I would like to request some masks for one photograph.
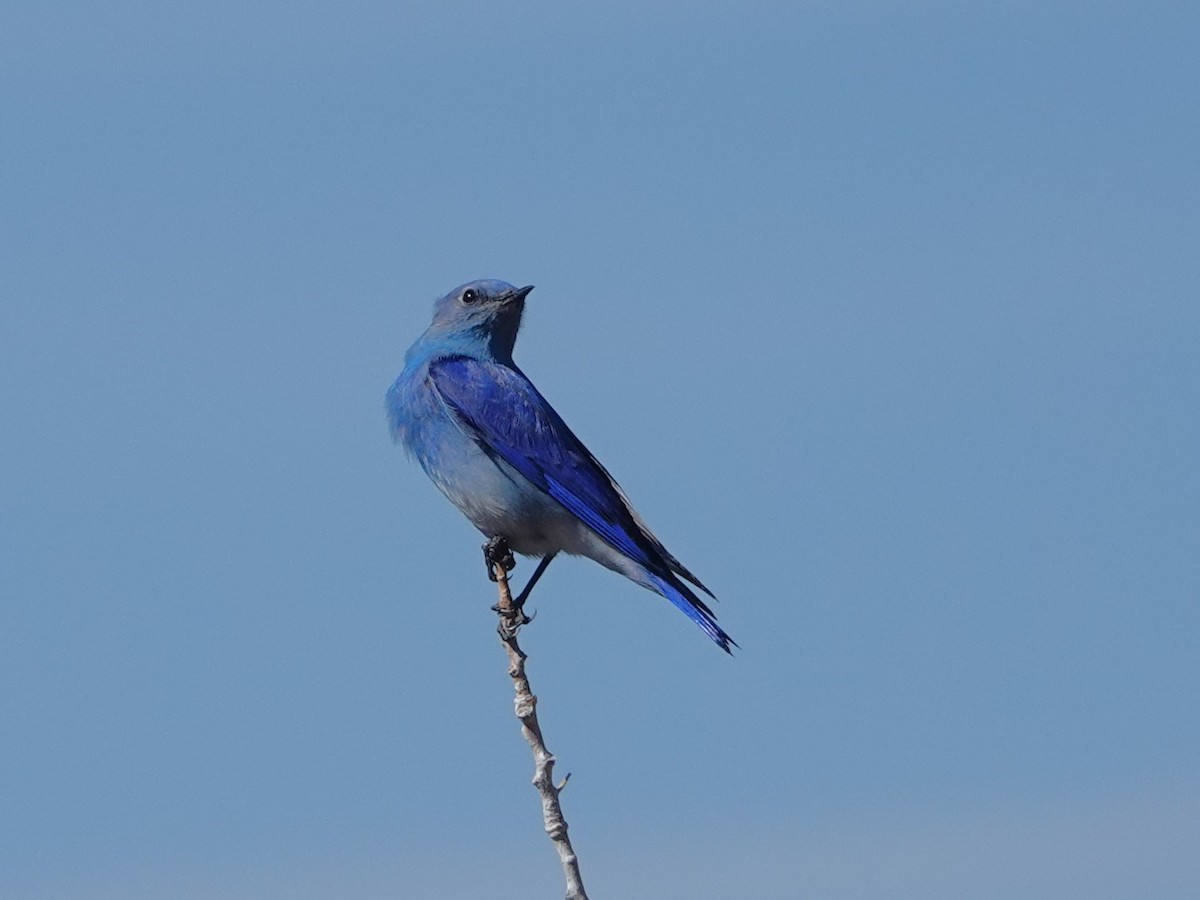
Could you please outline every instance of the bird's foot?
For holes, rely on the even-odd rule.
[[[511,604],[507,607],[503,607],[498,603],[491,606],[491,610],[499,614],[506,615],[518,615],[524,620],[518,624],[527,624],[532,621],[536,616],[536,611],[526,616],[523,611],[526,599],[522,597],[512,598]],[[506,609],[511,611],[511,613],[505,613]]]
[[[498,604],[491,608],[498,613],[499,619],[497,630],[502,639],[506,641],[514,639],[517,635],[518,630],[523,626],[533,621],[533,616],[528,616],[518,607],[511,607],[501,608]]]
[[[499,616],[498,632],[505,641],[513,640],[522,626],[531,623],[534,616],[527,616],[522,610],[528,595],[528,587],[516,598],[510,600],[506,605],[496,604],[491,607]],[[497,581],[496,566],[501,566],[506,573],[515,568],[515,559],[505,537],[497,535],[489,539],[482,547],[490,581]],[[538,575],[544,567],[544,561],[539,567]]]
[[[494,582],[497,578],[494,567],[498,564],[502,566],[506,573],[515,567],[515,559],[509,547],[506,539],[502,536],[497,535],[489,539],[482,547],[486,566],[489,579]]]

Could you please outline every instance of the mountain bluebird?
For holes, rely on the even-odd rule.
[[[403,371],[387,393],[386,406],[394,439],[416,458],[432,481],[486,537],[498,539],[485,547],[485,557],[499,545],[541,559],[526,588],[513,603],[519,609],[550,561],[560,552],[587,557],[672,601],[727,653],[735,643],[717,624],[713,612],[686,582],[712,598],[713,594],[654,537],[615,481],[576,436],[513,361],[512,354],[530,286],[518,288],[499,280],[481,280],[459,286],[436,302],[432,324],[408,350]]]

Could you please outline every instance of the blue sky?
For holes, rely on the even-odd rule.
[[[473,530],[387,439],[381,398],[439,293],[476,276],[534,284],[516,359],[622,484],[667,546],[720,596],[719,617],[744,650],[729,660],[668,603],[583,560],[556,561],[533,597],[539,616],[523,637],[550,747],[573,778],[563,802],[594,897],[1052,898],[1189,897],[1200,895],[1200,474],[1200,131],[1195,4],[748,3],[108,4],[16,3],[0,33],[0,421],[0,895],[21,898],[559,896],[561,875],[540,825]]]

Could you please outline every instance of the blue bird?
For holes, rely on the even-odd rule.
[[[727,653],[736,643],[717,625],[714,613],[686,582],[713,598],[712,593],[661,544],[634,509],[622,490],[513,361],[512,354],[530,286],[518,288],[499,280],[479,280],[462,285],[436,301],[431,325],[407,351],[404,369],[387,393],[386,406],[393,438],[415,457],[432,481],[486,537],[499,540],[484,546],[488,560],[498,544],[541,561],[514,605],[519,609],[552,559],[560,552],[589,558],[672,601]]]

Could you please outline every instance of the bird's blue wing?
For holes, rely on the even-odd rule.
[[[527,378],[515,368],[464,356],[439,358],[428,367],[433,387],[484,451],[495,458],[499,458],[560,503],[610,545],[646,569],[656,589],[694,620],[727,652],[733,642],[717,624],[711,610],[677,576],[685,578],[712,597],[711,592],[661,545],[635,512],[618,485]]]
[[[449,357],[430,364],[430,377],[438,392],[489,455],[498,456],[541,489],[560,502],[612,546],[652,571],[663,564],[656,541],[639,524],[609,475],[522,373],[506,366],[465,357]]]

